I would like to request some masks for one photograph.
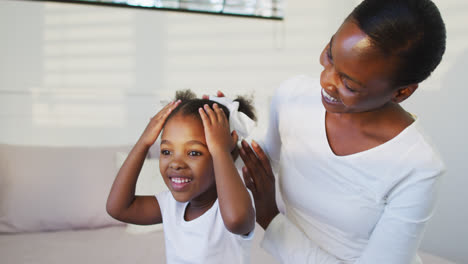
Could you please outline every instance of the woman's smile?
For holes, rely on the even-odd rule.
[[[329,102],[327,103],[332,103],[334,104],[339,103],[339,99],[336,98],[332,96],[325,91],[326,90],[322,88],[322,95],[325,101]]]

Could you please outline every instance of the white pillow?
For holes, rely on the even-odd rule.
[[[135,193],[137,195],[154,195],[163,191],[168,190],[161,175],[159,171],[159,164],[158,159],[147,158],[144,163],[139,176],[137,182]],[[126,231],[133,234],[139,234],[162,230],[162,224],[148,225],[143,225],[127,224]],[[116,168],[120,169],[128,154],[124,152],[116,152]]]
[[[34,232],[94,228],[113,225],[123,224],[111,218],[107,213],[105,207],[110,188],[117,172],[114,157],[116,152],[129,150],[129,146],[103,147],[66,147],[24,146],[0,144],[0,233]]]

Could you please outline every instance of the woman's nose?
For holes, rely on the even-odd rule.
[[[332,91],[332,92],[336,89],[338,85],[337,74],[333,66],[329,65],[325,67],[321,74],[320,79],[320,83],[322,87],[328,91]]]

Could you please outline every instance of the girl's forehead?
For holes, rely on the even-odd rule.
[[[203,140],[205,143],[205,137],[203,124],[201,120],[194,116],[188,115],[177,114],[167,121],[164,127],[162,135],[161,134],[162,139],[168,139],[172,141],[178,141]]]

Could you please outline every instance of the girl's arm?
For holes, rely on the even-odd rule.
[[[108,197],[106,208],[109,215],[118,220],[123,222],[144,225],[162,223],[162,218],[159,205],[157,199],[153,196],[135,196],[135,190],[138,177],[146,157],[149,149],[156,140],[160,133],[167,118],[171,111],[177,107],[180,102],[172,102],[167,105],[157,114],[152,118],[142,135],[129,154],[119,171],[115,179]]]
[[[237,234],[247,234],[252,231],[255,225],[255,211],[249,194],[235,166],[231,153],[236,144],[229,132],[229,123],[225,114],[215,103],[212,110],[208,105],[199,110],[203,122],[208,148],[213,160],[215,176],[219,205],[224,223],[227,229],[231,232]],[[234,131],[234,139],[238,139]]]

